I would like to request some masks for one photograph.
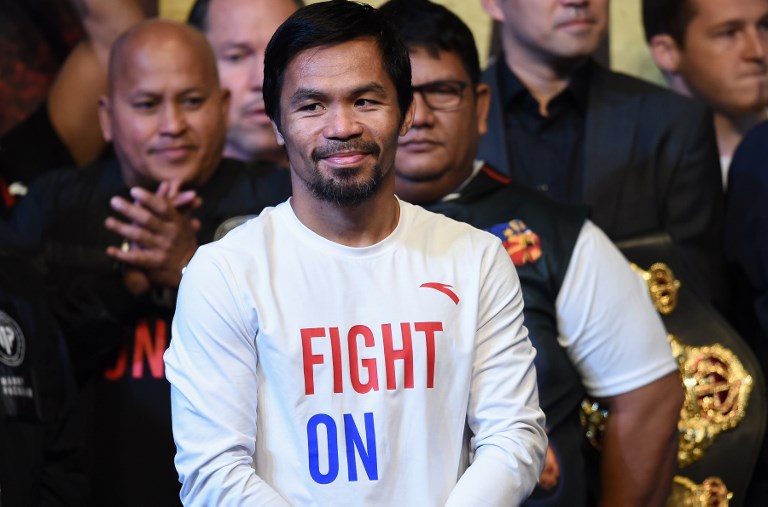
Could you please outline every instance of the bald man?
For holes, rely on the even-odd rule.
[[[213,47],[223,87],[229,90],[231,97],[228,131],[224,154],[229,157],[245,161],[253,160],[275,162],[288,167],[284,148],[277,143],[270,121],[265,112],[262,91],[264,71],[264,54],[266,46],[277,27],[304,3],[300,0],[197,0],[190,11],[188,22],[203,31]]]
[[[218,80],[215,57],[205,37],[188,25],[154,19],[137,25],[114,43],[110,62],[108,94],[100,99],[100,120],[105,139],[114,143],[116,158],[81,169],[50,173],[30,187],[29,195],[18,203],[8,223],[0,225],[0,244],[21,248],[45,262],[48,272],[47,282],[55,295],[53,304],[69,342],[83,400],[93,505],[177,505],[179,486],[173,464],[174,446],[170,429],[170,400],[161,357],[170,339],[170,320],[175,309],[175,294],[185,265],[199,244],[211,241],[217,228],[233,217],[257,213],[264,207],[284,201],[289,192],[288,172],[269,167],[256,171],[245,170],[239,162],[221,159],[229,100]]]

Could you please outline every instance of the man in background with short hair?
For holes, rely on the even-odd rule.
[[[264,52],[267,44],[277,27],[304,3],[300,0],[197,0],[190,11],[188,22],[202,31],[213,47],[223,88],[229,89],[231,100],[224,156],[244,161],[260,161],[288,166],[284,148],[277,143],[270,121],[265,112],[262,93],[264,70]]]
[[[723,177],[723,186],[727,185],[728,168],[734,152],[742,138],[754,125],[768,118],[768,0],[643,0],[643,18],[645,30],[653,58],[662,71],[671,88],[684,95],[694,97],[704,102],[712,108]]]
[[[615,242],[666,233],[697,276],[685,282],[709,302],[725,293],[721,244],[723,213],[723,196],[712,117],[704,106],[650,83],[605,69],[591,58],[606,35],[608,23],[608,0],[481,0],[486,11],[501,24],[502,52],[484,73],[483,81],[492,86],[489,132],[480,141],[479,156],[520,184],[538,189],[556,200],[589,205],[591,220]]]

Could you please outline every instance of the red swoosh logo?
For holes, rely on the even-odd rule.
[[[431,288],[436,290],[446,295],[447,295],[457,306],[460,300],[456,293],[452,290],[452,286],[443,283],[435,282],[427,282],[429,283],[424,283],[419,287]]]

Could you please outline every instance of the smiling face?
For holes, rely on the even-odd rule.
[[[283,148],[278,145],[268,117],[265,113],[262,93],[263,79],[264,53],[267,44],[278,26],[298,9],[294,0],[213,0],[208,9],[205,26],[205,33],[214,49],[222,86],[231,92],[231,104],[224,156],[246,161],[253,160],[277,161],[284,156]]]
[[[344,205],[352,205],[365,201],[385,186],[392,188],[392,172],[398,136],[406,132],[410,122],[401,118],[395,86],[383,66],[380,50],[374,40],[365,38],[328,46],[312,48],[298,53],[286,67],[280,96],[281,132],[277,137],[285,144],[292,171],[294,200],[310,199]]]
[[[592,55],[604,37],[608,22],[608,0],[483,0],[483,4],[487,12],[495,19],[503,24],[502,34],[505,50],[515,55],[507,55],[509,59],[517,55],[524,55],[529,58],[541,61],[555,61],[577,59]]]
[[[768,0],[692,0],[695,14],[685,31],[684,48],[677,48],[677,64],[675,70],[680,73],[690,91],[713,107],[716,111],[732,116],[764,109],[768,106]]]
[[[435,57],[424,49],[414,47],[410,52],[414,88],[454,81],[468,85],[460,90],[461,101],[458,106],[443,110],[435,110],[427,104],[422,93],[416,93],[414,97],[415,112],[412,126],[406,135],[400,138],[396,161],[396,192],[401,198],[414,203],[426,203],[438,200],[458,187],[471,174],[479,137],[486,132],[486,119],[490,97],[487,85],[481,84],[474,89],[459,56],[453,52],[439,51]],[[439,99],[440,93],[459,92],[458,87],[452,90],[435,88],[434,92]]]
[[[155,19],[142,25],[128,36],[111,58],[109,96],[100,99],[100,119],[105,138],[112,141],[126,184],[152,187],[161,181],[179,181],[190,186],[199,186],[208,179],[219,162],[224,140],[228,104],[227,95],[219,88],[214,60],[204,38],[189,27]]]

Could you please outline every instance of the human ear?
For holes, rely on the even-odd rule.
[[[98,110],[99,122],[103,137],[108,142],[112,142],[112,129],[111,125],[112,113],[110,101],[105,95],[98,98]]]
[[[285,141],[277,125],[273,120],[272,122],[271,122],[274,133],[276,137],[276,140],[279,145],[283,146],[285,145]]]
[[[680,66],[681,52],[675,40],[668,34],[659,34],[652,37],[649,43],[652,56],[658,67],[663,71],[669,73],[676,73]]]
[[[483,8],[490,17],[496,21],[504,23],[505,17],[502,10],[498,5],[497,0],[481,0],[481,4]]]
[[[475,104],[477,119],[477,127],[479,136],[487,133],[488,129],[487,119],[490,107],[491,97],[491,90],[489,86],[483,82],[475,86]]]
[[[405,114],[399,130],[399,136],[404,136],[408,131],[412,125],[414,119],[415,111],[415,101],[412,101],[408,109]]]

